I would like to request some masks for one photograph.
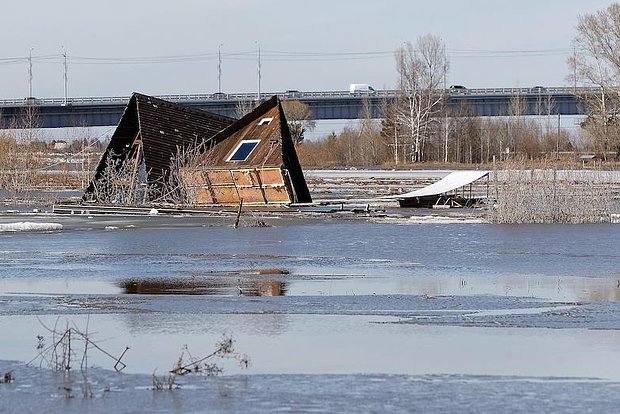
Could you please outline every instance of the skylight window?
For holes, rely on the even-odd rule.
[[[242,140],[237,146],[230,156],[229,156],[227,160],[228,162],[235,161],[245,161],[256,147],[261,140]]]
[[[267,118],[262,118],[260,122],[258,124],[259,126],[266,125],[270,124],[270,123],[273,119],[273,117],[265,117]]]

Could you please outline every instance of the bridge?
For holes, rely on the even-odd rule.
[[[593,90],[581,88],[550,88],[536,87],[531,88],[466,89],[462,88],[446,90],[448,108],[455,114],[466,116],[504,116],[510,114],[511,103],[517,98],[521,100],[524,115],[578,115],[584,113],[578,97]],[[36,108],[40,127],[45,128],[95,126],[112,126],[117,124],[129,99],[128,97],[121,97],[57,98],[33,98],[0,100],[0,128],[19,127],[20,114],[27,108]],[[364,101],[368,101],[372,118],[381,118],[382,109],[397,96],[398,90],[380,90],[370,94],[353,94],[348,91],[305,92],[293,91],[260,94],[264,98],[277,94],[283,100],[298,100],[307,104],[317,120],[338,119],[357,119],[363,116]],[[217,93],[213,94],[177,95],[160,95],[158,98],[236,118],[236,110],[239,102],[257,101],[257,93],[238,93],[232,94]]]

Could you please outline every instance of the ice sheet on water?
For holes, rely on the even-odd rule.
[[[244,413],[281,411],[290,412],[422,412],[433,413],[456,412],[525,412],[530,413],[565,412],[614,412],[620,401],[620,389],[617,383],[593,379],[516,377],[512,376],[434,375],[246,375],[212,377],[186,376],[177,379],[178,388],[168,391],[153,391],[151,375],[118,374],[100,369],[89,369],[85,376],[74,370],[68,375],[56,375],[52,371],[0,360],[0,373],[12,372],[15,381],[0,385],[1,406],[12,412],[44,412],[48,413],[173,412],[201,413],[206,411]]]
[[[380,217],[371,219],[372,221],[377,223],[400,224],[406,225],[417,224],[488,224],[489,222],[482,217],[462,215],[463,216],[452,216],[430,215],[415,215],[408,217]]]
[[[11,223],[0,223],[0,232],[51,232],[60,231],[63,229],[63,225],[59,223],[49,223],[27,222],[15,222]]]

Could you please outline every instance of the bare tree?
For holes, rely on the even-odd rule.
[[[290,131],[295,144],[297,144],[303,141],[305,131],[311,131],[315,128],[316,124],[312,111],[308,105],[298,100],[286,100],[282,104]]]
[[[381,132],[380,126],[378,122],[372,118],[371,105],[368,99],[364,98],[362,104],[362,116],[357,127],[359,156],[357,161],[358,165],[369,166],[382,164],[391,158],[389,142]]]
[[[1,164],[0,179],[0,187],[8,191],[12,197],[21,196],[27,196],[37,183],[41,183],[41,173],[40,169],[42,165],[41,158],[38,153],[41,149],[42,144],[40,126],[39,108],[29,105],[22,109],[17,117],[10,123],[10,131],[2,136],[3,155],[0,159]]]
[[[612,222],[618,213],[618,204],[614,202],[614,190],[610,183],[611,175],[599,171],[588,174],[583,171],[568,171],[560,172],[554,169],[526,169],[522,162],[509,162],[501,173],[502,178],[498,183],[496,194],[497,199],[489,216],[492,222],[499,223],[570,223],[574,224]]]
[[[249,100],[240,100],[237,104],[235,110],[235,114],[238,119],[239,119],[253,111],[256,107],[257,105],[255,101]]]
[[[408,142],[408,136],[399,122],[397,118],[397,105],[393,104],[386,104],[384,109],[382,107],[383,118],[381,122],[381,132],[382,141],[386,143],[387,147],[391,150],[390,158],[395,166],[401,163],[407,163],[410,146]]]
[[[586,86],[596,87],[584,96],[584,102],[588,112],[587,120],[583,126],[591,135],[597,150],[606,157],[608,151],[613,151],[620,157],[620,8],[620,4],[615,3],[606,8],[595,13],[580,16],[577,27],[577,34],[575,38],[575,53],[568,61],[572,74],[569,78]]]
[[[410,139],[411,149],[411,162],[422,162],[424,146],[427,139],[431,136],[433,127],[437,127],[434,117],[441,110],[441,106],[444,96],[442,85],[448,67],[448,63],[443,42],[439,37],[428,34],[418,38],[415,47],[408,42],[396,51],[396,64],[399,75],[399,96],[396,103],[396,117],[397,123],[406,133]]]
[[[123,160],[111,151],[107,154],[105,166],[100,176],[93,183],[93,190],[89,197],[89,200],[105,204],[131,204],[134,200],[133,194],[135,193],[136,185],[134,174],[135,171],[131,162],[123,162]]]

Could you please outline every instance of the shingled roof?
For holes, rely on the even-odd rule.
[[[88,198],[93,193],[95,184],[102,176],[110,158],[117,162],[122,163],[133,156],[134,143],[137,139],[141,139],[147,182],[153,184],[164,182],[170,170],[171,159],[175,157],[180,150],[198,145],[207,141],[234,122],[234,119],[212,113],[191,108],[138,93],[133,93],[106,150],[103,155],[96,170],[94,178],[87,189],[84,198]]]

